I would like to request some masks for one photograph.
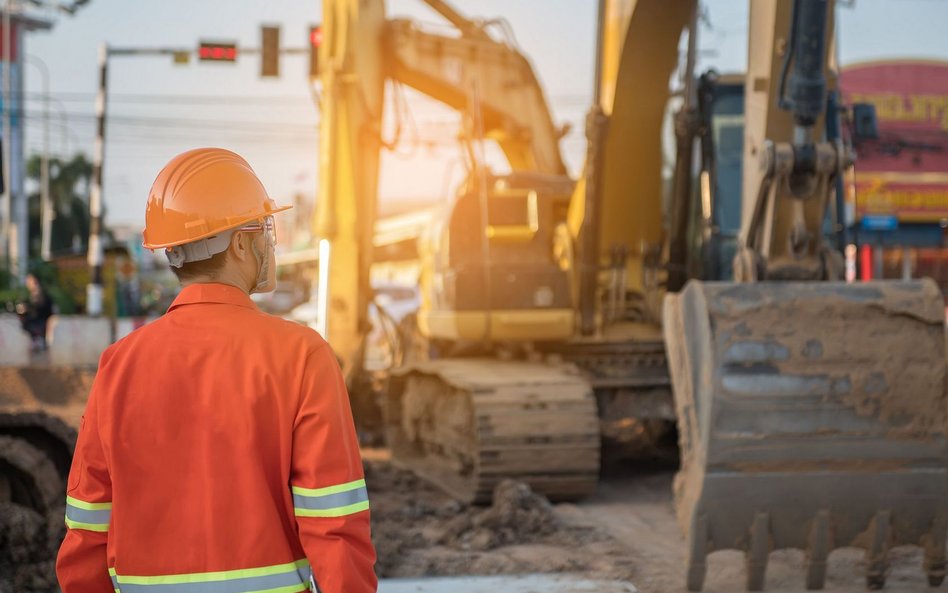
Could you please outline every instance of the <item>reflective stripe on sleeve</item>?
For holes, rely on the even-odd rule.
[[[311,489],[294,486],[292,488],[295,515],[301,517],[338,517],[352,514],[369,509],[368,494],[366,488],[364,478],[353,482],[317,489]]]
[[[99,532],[107,532],[109,527],[112,505],[111,503],[91,503],[67,496],[66,501],[66,510],[65,523],[71,529],[81,529]]]
[[[295,593],[308,589],[312,573],[308,561],[304,559],[291,563],[257,568],[215,572],[154,576],[130,576],[119,574],[110,569],[117,590],[121,593]]]

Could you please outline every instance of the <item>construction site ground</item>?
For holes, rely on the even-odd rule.
[[[491,507],[466,506],[394,464],[385,448],[363,450],[372,510],[373,536],[379,557],[377,569],[382,579],[409,579],[474,575],[523,575],[545,573],[572,575],[583,579],[631,583],[639,592],[668,593],[684,591],[684,541],[673,511],[672,482],[678,462],[673,450],[641,459],[606,462],[596,494],[580,503],[552,504],[516,481],[500,484]],[[46,368],[43,373],[26,378],[15,369],[0,369],[0,398],[9,402],[32,396],[73,416],[89,385],[71,370],[61,371]],[[831,553],[826,590],[833,592],[865,592],[863,552],[845,548]],[[897,548],[891,552],[891,571],[885,590],[893,592],[928,591],[920,550]],[[803,592],[804,554],[796,550],[782,550],[771,553],[765,590],[777,592]],[[743,556],[737,551],[721,551],[710,556],[705,592],[731,592],[744,590]],[[11,529],[24,527],[8,514],[0,518],[0,525],[8,525],[0,534],[0,565],[22,556],[22,550],[10,549],[16,540]],[[52,574],[36,574],[35,582],[48,582]],[[486,581],[492,590],[505,590],[497,581]],[[50,563],[36,566],[36,571],[52,571]],[[79,393],[63,394],[64,386]]]

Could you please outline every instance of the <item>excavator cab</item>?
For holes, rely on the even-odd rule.
[[[741,221],[741,191],[743,164],[743,144],[744,124],[743,77],[732,75],[719,76],[713,72],[708,72],[699,77],[697,89],[698,109],[701,119],[701,130],[699,137],[700,164],[697,181],[694,185],[693,203],[700,206],[692,209],[692,219],[689,235],[692,239],[690,277],[706,280],[733,280],[732,262],[737,250]]]
[[[454,342],[523,341],[562,340],[573,334],[574,317],[568,272],[554,260],[553,247],[555,229],[565,218],[573,185],[569,177],[531,173],[514,173],[502,176],[485,175],[483,182],[475,175],[462,185],[455,200],[445,208],[434,231],[423,238],[420,251],[423,260],[421,281],[422,303],[418,316],[420,332],[430,339]]]

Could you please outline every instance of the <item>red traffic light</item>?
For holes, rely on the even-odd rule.
[[[221,61],[234,62],[237,57],[237,48],[235,43],[219,43],[201,42],[198,49],[198,56],[201,61]]]
[[[309,31],[309,39],[310,43],[309,58],[309,73],[311,78],[315,78],[319,76],[319,58],[320,48],[323,41],[323,33],[320,25],[311,25]]]

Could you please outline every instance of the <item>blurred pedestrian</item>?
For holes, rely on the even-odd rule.
[[[44,350],[46,346],[46,338],[48,319],[53,315],[53,307],[50,299],[39,280],[34,274],[30,273],[26,277],[25,283],[28,293],[28,299],[17,304],[16,309],[22,328],[31,336],[33,350]]]

